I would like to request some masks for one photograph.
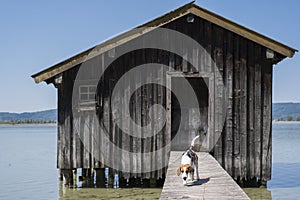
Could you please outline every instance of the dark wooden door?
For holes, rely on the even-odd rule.
[[[171,80],[171,86],[172,90],[177,92],[172,92],[171,99],[171,137],[172,141],[171,145],[171,150],[183,150],[187,149],[190,145],[193,138],[197,135],[202,134],[207,131],[208,127],[208,88],[206,84],[205,79],[201,77],[173,77]],[[193,89],[194,93],[192,93],[185,88],[187,79],[188,83]],[[177,97],[175,93],[178,93],[183,96]],[[192,98],[196,98],[196,102]],[[201,140],[204,139],[202,135]]]

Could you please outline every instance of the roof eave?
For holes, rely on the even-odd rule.
[[[39,83],[55,76],[62,72],[67,70],[85,61],[90,52],[96,48],[100,49],[97,54],[97,55],[124,43],[141,35],[154,29],[177,19],[189,13],[189,8],[193,7],[195,1],[193,1],[164,15],[148,22],[128,31],[106,41],[94,47],[76,55],[70,58],[35,74],[31,76],[34,79],[35,83]],[[142,33],[139,30],[144,29]]]
[[[189,11],[194,14],[213,23],[222,27],[226,29],[244,37],[250,40],[268,48],[281,54],[287,57],[291,58],[294,56],[295,52],[298,52],[298,50],[278,42],[257,32],[254,31],[234,22],[214,13],[200,7],[196,5],[193,6],[195,7],[190,8]]]

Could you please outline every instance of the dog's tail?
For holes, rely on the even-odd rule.
[[[194,147],[195,143],[195,142],[200,136],[199,135],[197,136],[193,139],[191,143],[191,147]]]

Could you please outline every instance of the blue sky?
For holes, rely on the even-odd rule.
[[[30,76],[35,73],[84,50],[98,44],[115,35],[135,27],[181,6],[191,1],[161,0],[153,0],[149,1],[135,0],[118,1],[84,0],[73,1],[69,0],[54,0],[50,1],[30,0],[23,1],[9,0],[2,0],[0,8],[0,88],[1,94],[0,111],[19,112],[56,108],[57,100],[56,90],[53,85],[35,84]],[[299,18],[300,0],[242,0],[196,0],[198,5],[274,39],[295,48],[300,50],[300,23]],[[292,59],[287,59],[274,67],[273,102],[300,102],[300,57],[297,53]]]

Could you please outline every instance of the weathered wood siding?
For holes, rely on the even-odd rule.
[[[128,86],[111,102],[111,93],[116,83],[122,75],[137,66],[148,63],[157,63],[169,66],[180,72],[195,72],[213,75],[211,84],[214,98],[209,100],[208,105],[201,108],[207,116],[201,123],[206,122],[200,126],[222,136],[209,138],[211,144],[217,143],[211,152],[218,161],[230,175],[236,179],[250,180],[255,177],[267,181],[271,176],[271,141],[272,137],[271,124],[272,100],[272,62],[266,59],[266,48],[198,17],[194,17],[194,23],[187,23],[186,17],[182,17],[164,26],[164,27],[179,31],[190,36],[203,46],[217,66],[216,70],[209,58],[199,53],[199,49],[188,49],[182,43],[182,52],[183,58],[163,50],[151,49],[145,49],[133,51],[116,59],[105,72],[98,84],[97,97],[97,119],[92,117],[88,111],[72,113],[72,88],[79,66],[63,73],[63,81],[58,86],[58,110],[59,115],[58,138],[58,168],[64,169],[83,168],[101,168],[105,162],[102,157],[103,153],[109,154],[118,150],[105,141],[101,136],[98,121],[99,119],[106,130],[110,140],[118,147],[133,152],[152,152],[163,147],[171,142],[171,128],[165,127],[152,137],[142,138],[130,136],[122,131],[114,122],[112,118],[112,113],[118,113],[117,117],[127,118],[126,114],[123,109],[125,103],[124,98],[129,96],[135,85],[139,83],[142,76],[136,75],[133,80],[127,80]],[[156,119],[159,113],[154,113],[152,117],[148,115],[150,107],[155,104],[159,104],[166,108],[167,93],[166,88],[159,85],[166,84],[166,74],[163,70],[155,72],[159,76],[154,76],[153,72],[144,71],[147,75],[147,80],[155,80],[159,84],[149,84],[139,88],[131,98],[130,107],[131,118],[138,124],[147,125],[151,119]],[[124,159],[124,165],[142,171],[162,164],[162,160],[168,160],[168,157],[152,153],[150,157],[126,157],[121,151],[114,154],[119,156],[111,160],[110,167],[114,167],[114,159]],[[105,64],[112,59],[107,52],[92,59],[85,64],[91,67],[91,75],[98,70],[103,70]],[[141,175],[124,173],[124,177],[139,176],[147,178],[152,177],[161,178],[166,172],[165,167],[158,170]],[[196,62],[198,66],[192,66],[184,59],[191,58]],[[130,124],[123,124],[127,133],[132,131]],[[144,41],[142,37],[129,42],[135,44]],[[114,49],[117,58],[121,46]],[[118,105],[116,110],[112,110],[112,104]],[[153,123],[153,129],[160,125]],[[190,143],[189,137],[187,137],[186,144]],[[223,124],[222,120],[226,115],[226,119]],[[168,155],[168,148],[164,155]]]

